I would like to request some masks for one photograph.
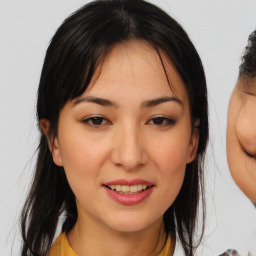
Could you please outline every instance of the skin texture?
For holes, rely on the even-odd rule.
[[[69,242],[74,250],[80,255],[156,255],[160,252],[164,245],[166,237],[163,225],[163,214],[174,201],[178,194],[183,182],[186,164],[192,161],[195,157],[198,144],[198,130],[191,128],[191,121],[188,97],[183,82],[169,60],[161,53],[171,84],[172,90],[168,83],[159,57],[154,49],[144,41],[132,41],[114,47],[96,73],[93,80],[86,91],[76,100],[66,103],[60,114],[58,129],[58,135],[51,149],[54,161],[58,166],[63,166],[69,183],[76,197],[78,213],[78,220],[74,227],[68,235]],[[154,186],[150,195],[141,202],[135,205],[122,205],[111,198],[106,191],[104,184],[119,179],[129,180],[142,179],[151,182]],[[107,99],[113,105],[105,105],[85,100],[84,97],[94,97]],[[162,97],[173,97],[177,100],[168,101],[149,106],[148,101]],[[41,127],[47,127],[47,120],[41,120]],[[90,119],[96,116],[102,119]]]
[[[229,168],[234,180],[247,197],[255,204],[256,202],[256,78],[251,79],[244,77],[239,79],[231,97],[229,104],[227,134],[227,153]]]

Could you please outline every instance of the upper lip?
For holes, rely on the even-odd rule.
[[[114,185],[125,185],[129,186],[136,185],[140,184],[150,186],[154,185],[153,183],[142,179],[124,180],[126,179],[119,179],[111,181],[103,184],[107,186]]]

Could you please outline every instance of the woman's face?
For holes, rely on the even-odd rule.
[[[239,79],[231,97],[229,105],[227,133],[227,154],[230,171],[235,181],[243,192],[255,203],[256,201],[256,77],[251,81],[250,81],[243,78]]]
[[[100,227],[106,227],[123,232],[132,232],[142,230],[156,223],[161,223],[163,214],[174,201],[178,194],[182,185],[185,173],[186,164],[193,160],[196,153],[198,141],[198,132],[192,132],[188,97],[183,82],[171,63],[162,55],[173,90],[169,86],[159,57],[153,48],[147,43],[140,41],[133,41],[128,43],[115,46],[104,61],[87,90],[77,99],[67,103],[61,111],[58,126],[58,136],[54,139],[53,158],[57,165],[63,166],[70,186],[76,197],[78,213],[78,222],[93,222]]]

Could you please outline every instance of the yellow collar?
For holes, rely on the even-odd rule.
[[[69,243],[66,237],[65,233],[60,233],[52,247],[50,252],[50,256],[78,256],[78,254],[76,254],[69,244]],[[166,243],[162,251],[156,256],[170,256],[171,254],[171,239],[170,234],[167,239]]]

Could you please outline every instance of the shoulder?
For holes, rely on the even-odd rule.
[[[78,256],[75,252],[71,247],[69,244],[68,240],[65,233],[60,233],[60,234],[57,238],[52,247],[50,251],[49,256]]]
[[[50,251],[49,256],[60,256],[61,254],[61,240],[62,242],[63,233],[60,233],[60,234],[55,241]]]

